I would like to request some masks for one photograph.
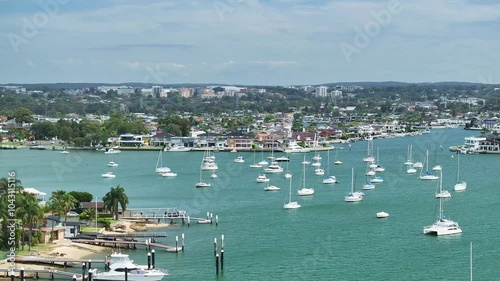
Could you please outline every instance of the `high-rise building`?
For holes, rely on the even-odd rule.
[[[161,94],[163,90],[163,87],[161,86],[152,86],[152,92],[154,96],[158,95],[162,95]]]
[[[318,86],[320,87],[316,87],[315,95],[319,97],[327,97],[328,95],[327,90],[328,92],[328,87],[324,86]]]

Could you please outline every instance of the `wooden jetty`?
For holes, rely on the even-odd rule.
[[[21,278],[21,270],[23,273],[23,277],[25,278],[40,279],[42,274],[47,275],[48,279],[54,280],[54,277],[59,276],[70,279],[74,279],[72,278],[76,276],[76,280],[82,280],[82,274],[77,274],[69,272],[47,268],[43,269],[32,269],[10,268],[0,268],[0,277],[5,278]]]
[[[123,239],[132,238],[130,239],[137,238],[166,238],[167,236],[166,232],[147,232],[143,233],[123,233],[103,234],[97,234],[96,238],[104,240],[109,239],[113,239],[118,238]]]
[[[42,264],[46,264],[56,266],[70,267],[73,266],[80,266],[84,263],[88,262],[88,259],[81,259],[52,257],[30,256],[15,256],[15,262],[18,263]],[[93,263],[99,263],[106,264],[107,260],[92,260]]]
[[[181,247],[171,246],[167,245],[153,242],[144,241],[134,241],[116,240],[110,241],[112,240],[97,239],[93,240],[89,239],[76,239],[71,241],[74,243],[79,243],[92,244],[101,246],[117,248],[117,246],[124,245],[128,248],[133,247],[131,248],[136,249],[138,245],[145,246],[146,251],[152,249],[150,248],[155,248],[164,249],[168,252],[177,252],[181,251]]]

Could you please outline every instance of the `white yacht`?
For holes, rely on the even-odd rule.
[[[208,153],[203,159],[202,161],[201,170],[218,170],[218,166],[215,160],[212,156],[208,156]]]
[[[210,187],[211,185],[210,183],[206,182],[200,182],[196,183],[195,187],[198,188]]]
[[[276,162],[272,162],[271,165],[270,165],[263,170],[267,173],[280,173],[284,171],[282,167]]]
[[[165,148],[165,150],[163,151],[170,152],[188,152],[192,150],[192,148],[184,146],[185,145],[180,144],[179,145],[175,145],[169,148]]]
[[[169,172],[167,173],[162,173],[161,175],[164,177],[177,177],[177,173]]]
[[[431,172],[428,169],[428,150],[427,150],[425,159],[426,161],[426,168],[427,172],[423,173],[423,167],[421,170],[419,178],[422,180],[435,180],[439,179],[439,177],[435,175]]]
[[[280,190],[280,188],[276,186],[272,185],[268,185],[263,189],[266,191],[276,191]]]
[[[440,179],[438,187],[438,191],[436,193],[436,198],[449,198],[451,197],[451,193],[448,191],[443,189],[443,178],[442,173],[441,171]]]
[[[289,199],[288,203],[285,203],[283,207],[285,208],[283,209],[297,209],[301,207],[301,206],[298,202],[294,201],[291,201],[291,196],[292,178],[290,178],[289,181]]]
[[[325,170],[320,168],[319,166],[316,170],[315,168],[315,175],[322,176],[325,174]]]
[[[378,176],[376,177],[375,177],[371,179],[370,180],[371,183],[381,183],[383,182],[383,178],[379,176]]]
[[[295,142],[291,142],[288,147],[283,151],[286,153],[306,153],[311,151],[311,149],[309,148],[302,147]]]
[[[288,179],[292,177],[292,173],[288,171],[287,171],[284,176],[285,179]]]
[[[259,175],[256,179],[256,182],[261,183],[265,183],[270,181],[269,177],[268,179],[264,174]]]
[[[297,191],[298,195],[301,196],[309,196],[314,194],[314,189],[312,188],[307,188],[306,186],[306,182],[305,165],[303,165],[303,173],[302,177],[303,181],[302,188]]]
[[[68,154],[71,153],[67,150],[63,150],[59,153],[62,154]]]
[[[323,179],[323,183],[326,184],[330,184],[337,183],[336,177],[332,175],[331,176],[327,176],[327,177]]]
[[[244,156],[238,156],[235,160],[234,158],[234,162],[237,163],[244,163],[245,161],[243,157]]]
[[[108,162],[107,166],[110,167],[118,167],[118,164],[116,162],[112,161]]]
[[[163,164],[162,159],[162,155],[163,151],[161,150],[160,149],[159,154],[157,160],[156,169],[155,167],[155,172],[160,174],[165,173],[167,173],[171,171],[171,169],[167,167],[164,167]]]
[[[100,175],[102,176],[100,177],[107,178],[113,178],[117,177],[111,172],[108,172]]]
[[[415,162],[413,165],[414,168],[423,168],[423,163],[421,162]]]
[[[121,153],[121,151],[117,149],[111,148],[110,148],[103,153],[108,154],[116,154]]]
[[[157,281],[161,280],[165,276],[169,275],[169,273],[162,269],[148,269],[147,266],[141,266],[136,264],[131,260],[127,254],[115,253],[110,255],[109,259],[110,259],[109,272],[100,272],[95,269],[89,269],[92,273],[93,280],[107,280],[114,281],[125,280],[125,270],[127,270],[127,279],[130,281]]]
[[[378,212],[376,215],[377,218],[385,218],[389,217],[389,214],[386,212],[380,211],[382,212]]]

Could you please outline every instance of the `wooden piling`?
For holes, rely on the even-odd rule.
[[[185,237],[183,232],[181,237],[182,239],[181,244],[182,242],[182,251],[184,252],[185,247],[184,243],[184,239]]]
[[[156,250],[152,249],[151,254],[152,268],[155,268],[155,251]]]
[[[20,271],[20,280],[23,281],[24,281],[24,268],[21,268]]]
[[[220,267],[221,271],[223,271],[224,265],[224,250],[222,249],[220,253]]]
[[[218,276],[219,272],[219,256],[217,253],[215,257],[216,257],[215,265],[216,267],[216,273]]]
[[[124,271],[125,277],[125,281],[128,281],[128,270],[126,266],[125,268],[125,273]]]
[[[217,253],[217,238],[214,238],[214,254],[216,257]]]
[[[147,260],[148,270],[151,269],[151,254],[149,251],[147,255]]]

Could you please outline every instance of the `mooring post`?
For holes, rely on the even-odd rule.
[[[75,275],[73,275],[72,280],[75,281],[77,280],[77,276]]]
[[[128,270],[126,266],[125,268],[125,273],[124,271],[125,277],[125,281],[128,281]]]
[[[181,241],[182,245],[182,251],[184,252],[185,245],[184,244],[184,239],[185,237],[183,232],[181,237],[182,239],[182,243]]]
[[[221,235],[221,249],[224,250],[224,235]]]
[[[224,251],[225,250],[221,249],[220,256],[220,267],[221,271],[223,271],[224,265]]]
[[[178,236],[176,236],[176,247],[175,245],[176,249],[176,253],[178,253]]]
[[[151,269],[151,253],[149,252],[148,251],[147,258],[148,269]]]
[[[12,269],[10,277],[11,277],[10,280],[13,281],[15,280],[15,275],[13,274],[15,274],[13,269]]]
[[[86,264],[84,261],[82,264],[82,277],[83,279],[86,273]]]
[[[152,249],[151,254],[152,268],[155,268],[155,251],[156,250]]]
[[[24,269],[25,268],[21,267],[20,272],[20,280],[23,281],[24,281]]]
[[[218,215],[216,215],[215,218],[216,226],[218,226]]]
[[[190,225],[190,215],[189,217],[188,215],[187,220],[188,228]]]
[[[88,268],[90,271],[91,267],[91,259],[89,259],[88,264]]]
[[[88,281],[92,281],[92,273],[89,269],[88,274]]]
[[[217,255],[217,238],[214,238],[214,255]]]
[[[216,260],[215,264],[216,268],[216,273],[218,276],[219,272],[219,256],[220,255],[216,254]]]
[[[213,221],[213,215],[214,214],[210,213],[210,222],[212,225]]]
[[[210,213],[208,211],[207,213],[207,219],[209,219],[209,217]]]

